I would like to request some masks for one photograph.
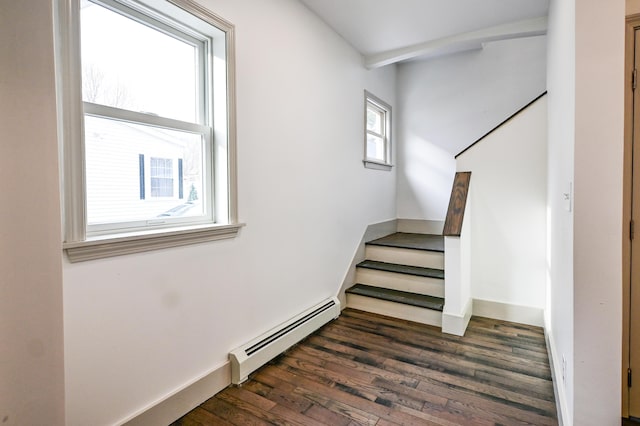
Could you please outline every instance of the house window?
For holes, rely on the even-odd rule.
[[[386,103],[365,90],[365,156],[364,163],[366,167],[375,169],[390,170],[392,166],[391,163],[391,142],[390,138],[391,120],[391,107]]]
[[[70,260],[82,260],[235,236],[239,227],[236,215],[233,50],[233,25],[186,0],[59,0],[57,17],[58,71],[58,93],[61,107],[61,145],[64,161],[65,244]],[[189,192],[185,200],[185,186]]]
[[[173,197],[174,190],[173,159],[157,158],[152,157],[150,160],[151,197]]]

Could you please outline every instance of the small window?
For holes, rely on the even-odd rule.
[[[150,161],[151,165],[151,197],[173,197],[174,191],[173,163],[173,159],[155,158],[151,157]]]
[[[58,93],[61,106],[62,150],[64,158],[65,243],[70,260],[84,260],[229,237],[237,234],[235,180],[235,138],[233,58],[233,26],[210,12],[185,0],[69,0],[58,2],[56,42],[60,45],[57,61]],[[90,253],[86,256],[80,252],[86,247]]]
[[[365,91],[365,102],[366,106],[365,115],[365,157],[364,161],[365,167],[386,170],[391,170],[391,142],[390,138],[391,120],[391,107],[383,101],[369,93]]]

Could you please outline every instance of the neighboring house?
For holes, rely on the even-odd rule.
[[[164,216],[181,216],[199,213],[197,194],[202,192],[202,143],[197,135],[185,134],[158,128],[150,128],[119,121],[88,117],[84,124],[90,129],[86,146],[86,159],[90,173],[86,176],[88,192],[87,207],[88,223],[93,224],[120,221],[152,220]]]
[[[337,291],[367,226],[399,217],[423,200],[415,180],[422,175],[446,192],[455,166],[452,153],[429,143],[420,155],[433,165],[432,169],[408,168],[400,162],[390,172],[363,168],[363,93],[366,89],[390,105],[397,116],[408,116],[406,94],[413,91],[398,77],[410,73],[409,66],[389,66],[370,71],[363,67],[362,56],[298,1],[202,0],[203,4],[237,26],[238,207],[240,220],[246,223],[238,238],[74,264],[68,262],[61,248],[60,173],[55,85],[52,1],[0,2],[0,346],[0,421],[4,425],[120,424],[193,383],[212,390],[228,379],[217,374],[226,364],[228,351]],[[546,281],[544,290],[547,333],[565,363],[560,387],[566,422],[579,426],[619,424],[621,402],[622,276],[623,65],[625,1],[551,0],[546,60],[548,100]],[[168,140],[165,152],[135,152],[128,170],[139,203],[143,186],[146,203],[153,188],[151,169],[174,181],[161,189],[172,201],[161,209],[180,205],[179,160],[186,158]],[[439,220],[443,200],[435,196],[435,205],[423,206],[423,216],[409,219]],[[394,128],[394,154],[417,136]],[[442,73],[439,88],[459,85],[458,75]],[[474,75],[474,68],[466,68],[468,79],[492,76],[489,69]],[[573,192],[573,204],[567,210],[563,194]],[[637,9],[636,1],[626,0],[629,12]],[[514,303],[507,290],[500,301]],[[151,164],[151,158],[170,160],[163,163]],[[463,55],[454,60],[465,66]]]

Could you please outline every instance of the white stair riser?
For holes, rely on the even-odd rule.
[[[386,288],[437,297],[444,297],[444,280],[435,278],[424,277],[399,273],[362,268],[357,268],[356,278],[356,282],[373,286]]]
[[[433,268],[436,269],[444,269],[444,253],[420,250],[380,246],[367,245],[365,255],[367,260],[372,260],[406,265]]]
[[[364,296],[351,294],[347,293],[347,307],[360,310],[388,316],[438,327],[442,327],[442,313],[438,311],[377,299]]]

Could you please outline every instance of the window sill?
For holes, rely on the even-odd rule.
[[[364,166],[366,168],[377,170],[390,171],[393,167],[393,165],[387,163],[383,163],[369,160],[363,160]]]
[[[232,224],[230,225],[214,225],[192,226],[167,230],[111,235],[92,238],[78,242],[63,243],[63,249],[67,252],[68,260],[72,263],[143,252],[167,248],[225,239],[235,238],[243,224]]]

